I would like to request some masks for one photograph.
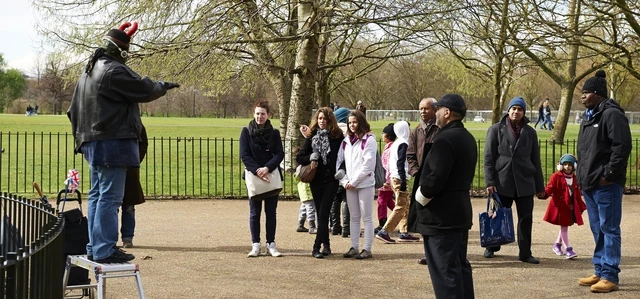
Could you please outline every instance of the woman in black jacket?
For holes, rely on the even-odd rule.
[[[282,144],[281,136],[278,130],[273,128],[268,118],[269,114],[269,106],[268,102],[263,100],[258,102],[254,106],[254,119],[249,123],[248,127],[243,128],[240,137],[240,149],[241,157],[246,169],[255,175],[263,179],[268,180],[268,174],[274,171],[280,172],[279,166],[284,157],[284,152]],[[252,241],[252,249],[248,256],[251,257],[257,257],[260,253],[260,221],[262,206],[262,202],[264,201],[266,219],[266,250],[270,255],[278,257],[282,254],[277,250],[275,241],[276,223],[276,212],[278,200],[278,195],[261,200],[249,199],[250,209],[250,229]]]
[[[296,159],[299,164],[303,165],[307,165],[311,163],[317,163],[317,168],[315,176],[310,185],[311,190],[318,215],[317,219],[318,223],[318,228],[313,248],[312,255],[318,259],[331,254],[328,227],[331,206],[338,188],[338,181],[334,178],[336,167],[337,153],[344,137],[342,131],[339,127],[332,110],[328,107],[321,107],[317,111],[313,118],[309,127],[303,125],[301,129],[306,138],[303,146],[298,154]],[[324,248],[320,251],[321,244]]]
[[[545,101],[541,102],[538,108],[538,118],[535,124],[534,125],[534,130],[540,122],[542,122],[541,127],[542,128],[546,129],[546,125],[544,114],[544,102]]]

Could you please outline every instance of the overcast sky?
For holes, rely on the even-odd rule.
[[[35,30],[34,11],[30,0],[10,0],[8,1],[2,1],[2,6],[0,6],[0,51],[9,68],[16,68],[28,73],[32,72],[38,54],[42,51],[38,36]]]

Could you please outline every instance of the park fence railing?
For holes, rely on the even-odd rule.
[[[241,160],[238,139],[230,138],[193,138],[185,137],[169,138],[150,138],[148,152],[140,170],[142,189],[148,198],[246,198],[247,192],[242,176],[244,166]],[[17,194],[35,194],[32,182],[38,182],[46,194],[55,194],[64,187],[67,169],[76,168],[80,174],[79,190],[84,193],[88,192],[90,186],[88,165],[81,155],[74,155],[73,150],[74,145],[72,134],[28,133],[0,133],[0,147],[5,150],[0,155],[0,189]],[[576,153],[577,140],[567,140],[561,143],[539,140],[543,172],[546,182],[556,169],[557,162],[564,153]],[[627,182],[625,188],[626,193],[637,193],[639,189],[638,170],[639,139],[635,139],[627,171]],[[477,196],[484,196],[484,173],[483,166],[484,140],[477,140],[478,157],[472,195]],[[283,197],[297,197],[296,182],[289,172],[284,172],[284,184]],[[378,141],[380,151],[384,143]],[[286,147],[293,150],[296,146]],[[284,143],[293,142],[285,139]],[[283,165],[289,165],[287,160]]]
[[[37,201],[4,193],[0,195],[0,207],[2,220],[0,226],[0,283],[4,288],[2,298],[62,298],[63,292],[62,286],[64,269],[64,242],[62,233],[64,222],[62,215],[58,215],[54,209]]]

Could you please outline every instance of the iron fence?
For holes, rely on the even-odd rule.
[[[241,176],[244,169],[239,152],[239,139],[229,138],[191,138],[187,137],[167,138],[150,138],[147,156],[140,167],[141,182],[145,196],[153,198],[238,198],[246,197],[246,189]],[[31,182],[39,182],[46,194],[55,194],[63,188],[67,170],[73,168],[80,172],[80,191],[87,193],[90,185],[88,165],[81,155],[73,155],[73,138],[71,134],[33,133],[0,133],[0,147],[4,148],[4,153],[0,154],[0,189],[19,194],[31,194],[35,192]],[[577,140],[567,140],[561,143],[540,140],[540,150],[545,181],[553,174],[557,161],[564,153],[576,153]],[[638,138],[633,143],[633,151],[629,160],[626,192],[638,192]],[[483,160],[484,140],[477,140],[478,154],[478,161],[473,185],[474,195],[482,196],[484,188]],[[289,173],[284,173],[284,188],[283,195],[297,197],[296,182]],[[379,141],[379,150],[383,148],[383,143]]]
[[[4,286],[4,293],[2,298],[62,298],[63,293],[62,286],[64,267],[63,251],[64,243],[62,232],[64,223],[62,215],[56,215],[56,211],[49,206],[45,206],[39,202],[5,193],[0,198],[0,208],[2,212],[0,247],[0,285]]]

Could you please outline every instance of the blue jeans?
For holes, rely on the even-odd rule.
[[[250,217],[249,221],[252,243],[260,243],[260,221],[262,209],[262,204],[264,201],[266,221],[265,225],[266,231],[266,239],[267,243],[271,243],[275,241],[276,225],[276,212],[278,201],[278,196],[274,196],[263,200],[253,200],[249,199],[250,209]]]
[[[551,119],[551,115],[547,115],[546,114],[545,119],[542,125],[543,126],[545,126],[545,124],[548,124],[547,127],[549,130],[553,130],[553,123]]]
[[[93,255],[94,260],[104,259],[110,256],[114,253],[118,237],[118,210],[122,204],[126,175],[126,167],[89,166],[91,184],[91,188],[88,194],[88,218],[89,242],[87,246],[87,255]]]
[[[121,227],[120,232],[122,241],[132,241],[134,234],[135,227],[136,223],[135,218],[135,205],[128,206],[122,206],[121,223]]]
[[[620,226],[622,214],[622,199],[623,187],[615,183],[608,186],[599,186],[594,190],[582,192],[587,208],[590,226],[595,242],[595,247],[592,262],[595,269],[594,274],[603,279],[619,284],[618,274],[620,271],[619,267],[621,256],[621,231]]]

